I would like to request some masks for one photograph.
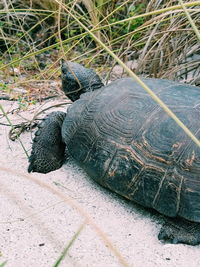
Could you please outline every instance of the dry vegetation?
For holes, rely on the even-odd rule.
[[[44,94],[44,90],[50,94],[56,94],[55,86],[47,81],[59,79],[59,59],[65,58],[93,66],[101,72],[103,72],[116,64],[109,54],[96,42],[89,35],[72,17],[73,14],[90,30],[125,62],[134,62],[131,66],[136,73],[151,77],[157,77],[174,79],[197,85],[199,84],[200,62],[200,46],[194,31],[178,1],[130,1],[84,0],[62,1],[65,6],[64,10],[61,5],[61,1],[36,0],[23,0],[7,1],[1,0],[0,7],[0,52],[1,56],[0,67],[1,91],[9,93],[12,88],[22,88],[28,91],[28,95]],[[200,20],[200,2],[188,1],[186,7],[193,21],[198,29]],[[45,84],[41,93],[41,82]]]
[[[128,68],[124,65],[116,70],[116,62],[122,66],[123,62],[130,67],[125,72],[134,77],[133,71],[137,74],[149,77],[166,78],[196,85],[200,85],[200,35],[199,31],[200,13],[200,1],[190,1],[184,4],[182,0],[174,1],[149,1],[129,0],[123,1],[117,0],[113,1],[103,0],[52,0],[21,0],[9,1],[1,0],[0,23],[0,51],[1,55],[0,68],[0,99],[14,99],[18,101],[19,109],[28,107],[38,101],[62,94],[60,90],[60,70],[59,63],[61,58],[83,63],[94,68],[101,73],[105,80],[127,75],[121,70]],[[189,134],[191,138],[195,138],[166,106],[153,93],[149,91],[154,100]],[[145,86],[139,82],[147,92]],[[200,144],[198,140],[194,142]]]
[[[135,73],[149,77],[166,78],[193,84],[200,85],[200,40],[193,27],[180,4],[181,1],[167,0],[152,0],[148,1],[132,0],[95,0],[0,0],[0,99],[16,99],[20,107],[24,108],[38,100],[51,96],[60,94],[59,89],[59,62],[61,58],[83,63],[94,68],[108,78],[105,74],[116,65],[116,61],[102,47],[74,18],[74,16],[90,30],[101,41],[132,69]],[[187,1],[186,8],[197,30],[200,26],[200,1]]]

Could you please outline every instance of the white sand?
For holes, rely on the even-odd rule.
[[[167,266],[194,267],[200,266],[200,246],[193,247],[181,244],[175,245],[162,243],[156,238],[161,226],[162,218],[103,189],[92,181],[87,176],[72,160],[60,169],[47,175],[37,174],[31,175],[50,185],[67,196],[71,197],[95,222],[107,236],[114,246],[118,249],[130,266],[158,266],[163,267]],[[0,263],[7,261],[7,267],[53,266],[63,250],[85,219],[72,207],[64,202],[58,197],[45,189],[22,177],[0,170]],[[122,266],[117,258],[98,236],[91,226],[87,225],[69,250],[68,254],[60,266],[82,266],[98,267]],[[28,164],[26,156],[18,140],[13,142],[8,139],[9,127],[0,125],[0,138],[1,142],[0,165],[26,174]],[[20,138],[30,154],[31,138],[31,133],[23,133]],[[13,110],[12,102],[0,101],[6,110]],[[19,115],[8,115],[14,124],[18,120]],[[20,114],[31,119],[34,110]],[[5,119],[0,119],[0,122],[5,122]],[[60,184],[55,186],[54,181]]]

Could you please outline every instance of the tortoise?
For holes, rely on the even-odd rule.
[[[86,68],[78,63],[66,61],[62,63],[62,90],[74,102],[66,112],[53,112],[44,119],[36,132],[29,161],[28,172],[48,173],[61,167],[64,161],[71,157],[83,168],[90,177],[98,183],[122,196],[143,206],[157,211],[167,219],[161,228],[158,238],[164,242],[177,243],[183,243],[191,245],[200,244],[200,149],[186,134],[143,89],[140,85],[131,78],[121,78],[104,86],[99,76],[91,69]],[[164,79],[141,78],[168,106],[195,135],[200,139],[200,88]]]

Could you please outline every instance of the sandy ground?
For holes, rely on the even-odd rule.
[[[17,175],[17,171],[27,175],[27,158],[18,140],[14,142],[8,138],[9,127],[0,125],[0,166],[9,168],[13,173],[0,170],[0,264],[7,260],[7,267],[53,266],[74,235],[86,219],[69,203],[64,202],[59,196],[48,191],[46,187],[37,185],[30,179]],[[200,246],[193,247],[181,244],[175,245],[162,243],[156,238],[162,223],[161,217],[113,194],[93,182],[73,161],[70,161],[60,169],[47,175],[33,174],[31,176],[52,187],[74,201],[80,207],[81,211],[87,213],[93,222],[97,225],[127,262],[127,266],[166,266],[195,267],[200,266]],[[91,225],[87,223],[69,250],[65,259],[61,262],[60,266],[88,266],[93,267],[124,266]],[[30,152],[32,133],[26,132],[21,135],[21,140],[29,154]],[[12,111],[17,103],[0,101],[6,111]],[[31,118],[38,107],[36,106],[31,110],[19,114],[26,118]],[[22,119],[16,114],[9,114],[10,120],[14,123]],[[0,117],[0,122],[6,122],[5,118]]]

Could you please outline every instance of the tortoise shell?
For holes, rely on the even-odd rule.
[[[123,78],[116,81],[95,91],[84,94],[69,108],[62,127],[62,137],[70,154],[85,170],[92,178],[103,186],[117,193],[146,207],[154,208],[161,213],[168,216],[180,216],[189,220],[200,222],[200,149],[185,133],[144,90],[144,89],[130,78]],[[194,134],[200,139],[200,88],[166,80],[154,79],[142,79],[151,88]]]

